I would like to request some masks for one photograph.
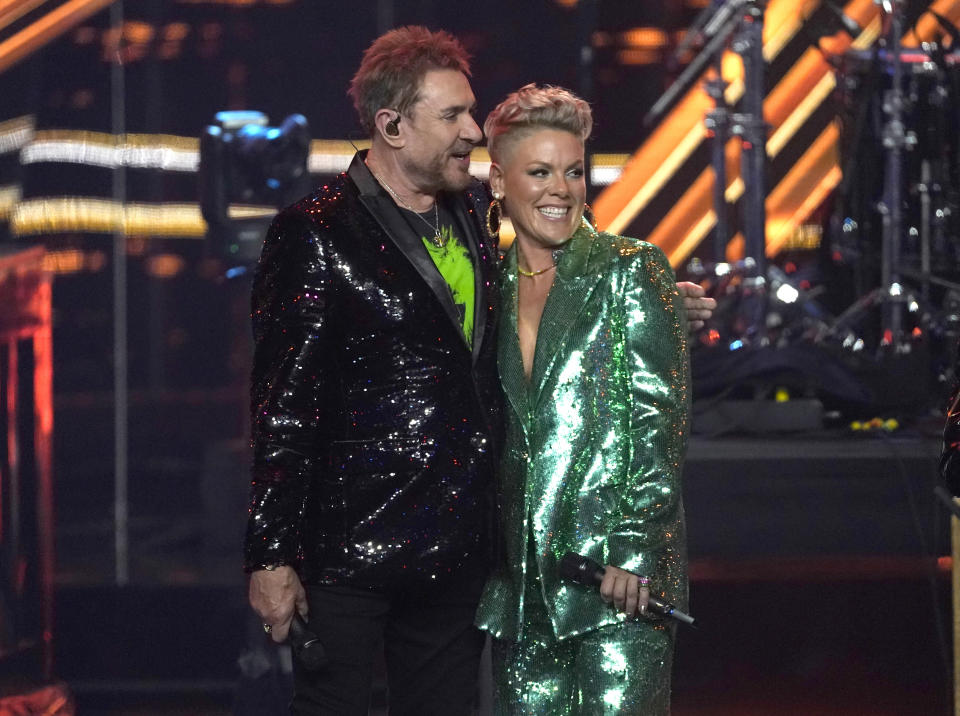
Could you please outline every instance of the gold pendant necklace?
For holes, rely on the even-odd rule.
[[[435,197],[433,206],[435,219],[435,224],[432,224],[408,204],[402,200],[398,194],[386,183],[384,179],[371,169],[369,170],[377,180],[388,192],[399,205],[412,213],[431,229],[433,236],[428,237],[431,243],[437,248],[443,248],[446,242],[441,233],[439,224],[438,201],[438,197]]]

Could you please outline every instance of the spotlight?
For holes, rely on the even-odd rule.
[[[208,238],[215,252],[239,264],[253,264],[258,258],[264,234],[276,211],[309,192],[310,180],[307,168],[310,144],[309,128],[305,118],[297,113],[288,117],[277,127],[270,126],[267,115],[254,111],[217,112],[213,123],[205,128],[200,140],[200,197],[202,213],[208,225]]]
[[[783,303],[787,304],[791,304],[796,302],[800,296],[799,291],[788,283],[782,283],[777,289],[775,293],[776,298]]]

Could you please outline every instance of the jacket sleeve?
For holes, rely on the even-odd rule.
[[[302,555],[300,529],[308,483],[318,457],[318,447],[326,444],[323,392],[326,386],[325,347],[328,340],[328,262],[314,225],[293,209],[277,216],[268,232],[254,282],[252,304],[254,354],[251,384],[251,436],[253,459],[248,523],[244,548],[244,567],[247,572],[268,566],[297,564]]]
[[[688,431],[689,371],[683,305],[676,289],[673,272],[662,250],[650,244],[642,244],[626,270],[622,290],[624,317],[624,348],[630,388],[629,437],[627,448],[627,477],[607,537],[608,562],[638,573],[652,575],[667,551],[675,549],[684,552],[684,545],[672,543],[682,527],[681,472]]]

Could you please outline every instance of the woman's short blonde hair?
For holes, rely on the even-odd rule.
[[[512,93],[489,114],[484,124],[484,131],[492,160],[496,162],[502,155],[505,147],[512,138],[522,136],[534,129],[549,128],[567,131],[584,141],[589,137],[593,124],[592,113],[588,103],[564,88],[553,86],[539,87],[535,84],[529,84]]]

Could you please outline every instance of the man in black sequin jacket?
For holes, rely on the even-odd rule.
[[[325,669],[312,673],[295,666],[294,714],[366,714],[375,655],[384,643],[392,714],[469,714],[474,696],[482,638],[471,624],[493,550],[495,516],[493,491],[501,422],[495,346],[497,244],[486,226],[487,192],[468,172],[470,151],[481,141],[465,52],[452,36],[406,27],[382,36],[368,49],[350,89],[362,123],[372,136],[371,150],[358,153],[347,172],[278,215],[268,233],[254,283],[252,308],[255,348],[252,388],[254,465],[245,555],[251,603],[276,641],[285,639],[295,609],[306,616],[331,658]]]

